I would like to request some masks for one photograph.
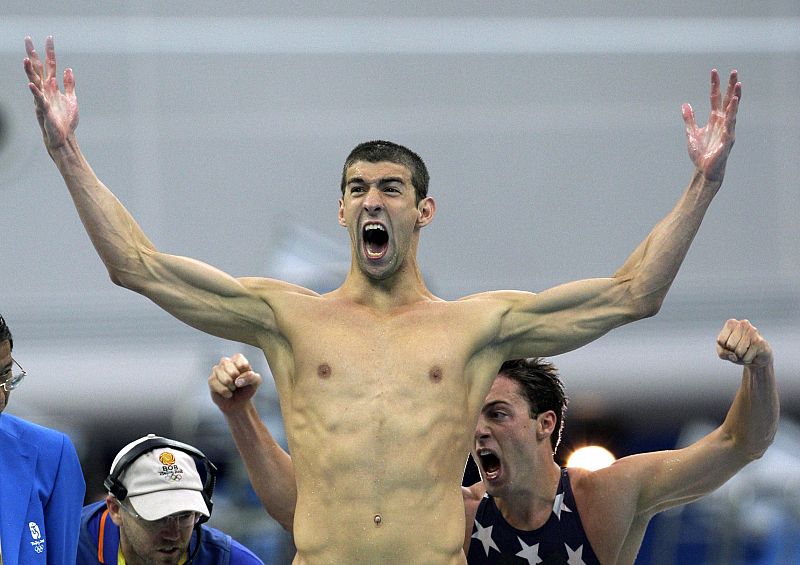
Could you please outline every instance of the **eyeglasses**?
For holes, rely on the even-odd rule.
[[[174,523],[180,528],[193,526],[200,520],[200,514],[192,511],[188,511],[170,515],[157,520],[147,520],[143,518],[131,508],[129,508],[120,502],[119,505],[129,514],[141,522],[142,526],[149,530],[160,530]]]
[[[12,358],[12,366],[10,367],[0,374],[0,387],[9,392],[18,387],[21,382],[27,374],[20,364]],[[14,364],[19,370],[19,372],[13,372],[13,368]]]

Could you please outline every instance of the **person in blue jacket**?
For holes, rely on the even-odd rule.
[[[105,500],[85,506],[82,513],[77,565],[103,564],[108,565],[263,565],[262,561],[249,550],[225,533],[204,524],[211,514],[216,468],[199,450],[187,444],[151,434],[126,445],[116,456],[104,484],[109,493]]]
[[[63,433],[40,426],[3,412],[8,404],[10,391],[19,386],[26,373],[12,357],[13,338],[4,318],[0,314],[0,562],[9,565],[73,565],[75,560],[81,509],[85,493],[85,484],[78,456],[69,438]]]

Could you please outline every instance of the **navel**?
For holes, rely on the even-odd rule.
[[[330,377],[332,372],[330,367],[327,363],[323,363],[318,366],[317,375],[321,378],[326,379]]]
[[[440,367],[434,366],[429,373],[429,377],[435,384],[441,381],[443,373]]]
[[[378,527],[380,526],[382,522],[382,518],[380,514],[376,514],[373,520],[377,528]]]

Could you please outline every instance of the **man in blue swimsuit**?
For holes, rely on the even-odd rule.
[[[499,563],[584,563],[634,563],[649,520],[662,510],[690,502],[716,489],[751,461],[760,457],[771,443],[778,425],[779,406],[770,345],[747,320],[727,320],[716,340],[718,357],[744,366],[741,385],[722,425],[699,441],[683,449],[638,454],[620,459],[608,467],[594,471],[578,468],[560,469],[553,459],[561,435],[566,399],[554,365],[534,359],[505,362],[484,403],[475,433],[473,455],[481,471],[482,481],[464,490],[468,529],[464,547],[470,564]]]
[[[778,424],[779,406],[770,345],[749,321],[727,320],[716,340],[719,358],[744,366],[741,384],[725,420],[718,428],[691,446],[678,450],[644,453],[623,458],[608,467],[595,471],[577,468],[561,469],[553,459],[562,431],[567,400],[554,365],[536,358],[504,363],[482,407],[475,433],[472,454],[481,471],[482,481],[462,489],[467,527],[463,546],[469,563],[634,563],[650,518],[667,508],[688,503],[718,488],[748,463],[760,457],[771,443]],[[208,381],[213,400],[224,413],[257,494],[271,516],[291,532],[296,494],[291,459],[272,438],[250,400],[262,378],[240,354],[222,360],[213,369]]]

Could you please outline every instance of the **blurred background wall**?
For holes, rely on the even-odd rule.
[[[691,176],[679,107],[690,101],[701,124],[708,118],[709,69],[738,69],[744,87],[735,143],[724,183],[658,316],[615,331],[594,343],[556,359],[572,400],[564,449],[600,441],[619,456],[638,451],[674,447],[703,426],[719,424],[738,385],[740,370],[715,358],[714,337],[728,317],[750,318],[773,343],[784,408],[779,442],[738,490],[722,491],[722,501],[664,516],[651,527],[640,562],[791,563],[797,554],[798,506],[789,489],[796,484],[798,435],[792,427],[800,412],[799,284],[800,280],[800,133],[800,5],[794,0],[759,2],[595,2],[360,1],[305,3],[235,1],[219,2],[28,2],[4,0],[0,15],[0,255],[3,264],[0,309],[15,333],[15,354],[31,377],[12,397],[9,412],[70,432],[80,451],[92,501],[102,495],[101,481],[116,450],[150,431],[194,443],[219,463],[223,473],[213,522],[250,543],[273,563],[289,562],[288,540],[256,505],[219,414],[209,400],[204,379],[220,356],[242,351],[268,376],[262,353],[192,331],[141,297],[113,286],[83,231],[63,184],[42,146],[22,66],[24,35],[31,35],[41,52],[46,35],[54,34],[60,67],[74,68],[81,113],[78,135],[83,151],[102,180],[119,196],[160,250],[202,259],[232,274],[285,278],[324,292],[340,284],[349,260],[347,235],[335,222],[341,165],[348,151],[360,141],[384,137],[409,146],[421,154],[429,167],[438,216],[422,235],[420,258],[430,288],[445,299],[496,288],[539,290],[576,278],[609,276],[677,199]],[[283,437],[274,390],[268,382],[261,392],[260,408],[271,429]],[[768,478],[791,469],[779,487]]]

